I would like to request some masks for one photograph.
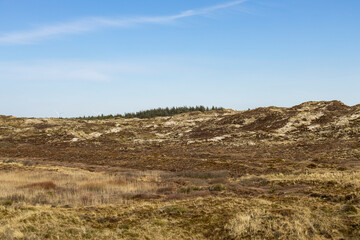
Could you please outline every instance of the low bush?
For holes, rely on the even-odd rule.
[[[54,182],[50,181],[47,181],[43,182],[38,182],[25,185],[24,185],[19,188],[33,188],[48,189],[46,190],[50,189],[53,189],[57,187],[57,186]]]
[[[216,184],[209,187],[210,192],[211,191],[222,191],[226,190],[226,187],[224,185],[220,184]]]
[[[203,179],[222,178],[226,178],[228,175],[228,171],[222,170],[224,171],[207,171],[203,172],[193,171],[185,171],[176,173],[176,174],[178,177],[195,178]]]

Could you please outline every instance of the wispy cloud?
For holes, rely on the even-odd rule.
[[[150,63],[142,63],[138,64],[128,61],[92,61],[70,60],[63,61],[59,60],[39,60],[37,61],[9,62],[0,62],[0,78],[10,82],[15,81],[65,81],[69,82],[78,81],[107,82],[115,80],[121,80],[130,78],[134,75],[138,77],[143,74],[150,75],[154,74],[155,69],[159,68]]]
[[[208,83],[213,80],[222,78],[226,75],[231,75],[226,78],[229,79],[237,78],[241,73],[236,67],[234,70],[228,69],[228,64],[234,64],[234,59],[220,61],[216,58],[191,56],[186,57],[180,56],[159,56],[139,57],[105,60],[67,59],[52,59],[13,61],[0,61],[0,79],[1,83],[7,85],[13,82],[34,83],[41,84],[46,83],[51,84],[56,83],[79,83],[83,82],[96,83],[107,85],[115,84],[121,82],[124,86],[131,85],[131,81],[137,84],[144,83],[153,83],[160,82],[167,83],[184,82],[205,81]]]
[[[154,24],[167,23],[176,20],[196,16],[205,15],[217,10],[229,8],[246,2],[248,0],[237,0],[222,4],[199,9],[185,11],[178,14],[166,16],[139,17],[121,18],[102,18],[98,17],[88,18],[76,21],[61,24],[51,25],[36,29],[26,31],[12,32],[0,35],[0,44],[30,44],[44,39],[61,35],[78,34],[95,30],[100,28],[109,27],[127,27],[139,24]]]

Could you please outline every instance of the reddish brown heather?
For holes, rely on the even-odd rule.
[[[47,181],[43,182],[37,182],[20,186],[20,188],[32,188],[49,189],[55,189],[57,186],[54,182],[50,181]]]

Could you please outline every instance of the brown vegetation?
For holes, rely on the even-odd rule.
[[[360,105],[349,107],[337,101],[327,102],[307,102],[291,108],[268,107],[245,111],[227,110],[191,113],[147,119],[126,119],[90,120],[68,119],[29,119],[0,116],[0,235],[0,239],[230,239],[359,239],[360,177]]]
[[[51,181],[46,181],[44,182],[38,182],[24,185],[19,187],[20,188],[34,188],[47,189],[47,190],[56,188],[56,184]]]

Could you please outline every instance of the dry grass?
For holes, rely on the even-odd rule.
[[[266,200],[258,198],[251,199],[228,197],[224,198],[216,197],[203,197],[195,200],[157,201],[145,201],[114,205],[102,205],[87,207],[65,209],[61,208],[55,208],[39,205],[34,207],[26,206],[18,208],[0,206],[0,239],[98,239],[103,238],[112,239],[247,239],[357,239],[355,234],[350,237],[347,227],[341,214],[335,213],[336,206],[323,204],[307,198],[287,201],[282,201],[278,199]]]
[[[342,223],[339,217],[331,213],[315,208],[319,203],[312,202],[307,199],[301,201],[290,205],[286,203],[278,204],[271,201],[260,199],[253,199],[251,205],[244,210],[237,213],[224,228],[229,230],[231,236],[235,239],[296,239],[303,240],[337,238],[342,236],[341,227]]]
[[[289,181],[300,182],[298,181],[311,182],[319,181],[326,182],[333,181],[339,184],[344,185],[351,184],[360,187],[360,171],[336,171],[322,170],[324,171],[318,170],[312,171],[306,170],[308,171],[296,174],[286,174],[288,175],[281,174],[267,175],[267,179],[274,181]]]
[[[52,167],[48,165],[25,165],[20,161],[0,162],[0,239],[175,239],[318,239],[356,239],[360,234],[357,225],[360,221],[359,208],[359,171],[334,171],[314,169],[287,174],[266,174],[258,176],[250,175],[239,178],[226,177],[227,171],[189,171],[177,173],[150,171],[136,171],[124,170],[110,173],[86,171],[78,168],[60,167]],[[345,195],[340,198],[330,198],[339,195]]]
[[[140,172],[133,174],[135,176],[129,176],[130,174],[111,175],[103,173],[96,173],[78,169],[64,168],[58,168],[32,167],[30,171],[19,165],[15,171],[3,172],[0,175],[1,186],[0,184],[0,198],[4,201],[11,201],[15,203],[48,204],[56,206],[60,205],[81,206],[99,204],[109,204],[122,203],[128,199],[141,194],[156,194],[159,187],[166,187],[166,185],[162,186],[158,181],[158,173],[154,172]],[[10,163],[16,166],[18,163]]]

